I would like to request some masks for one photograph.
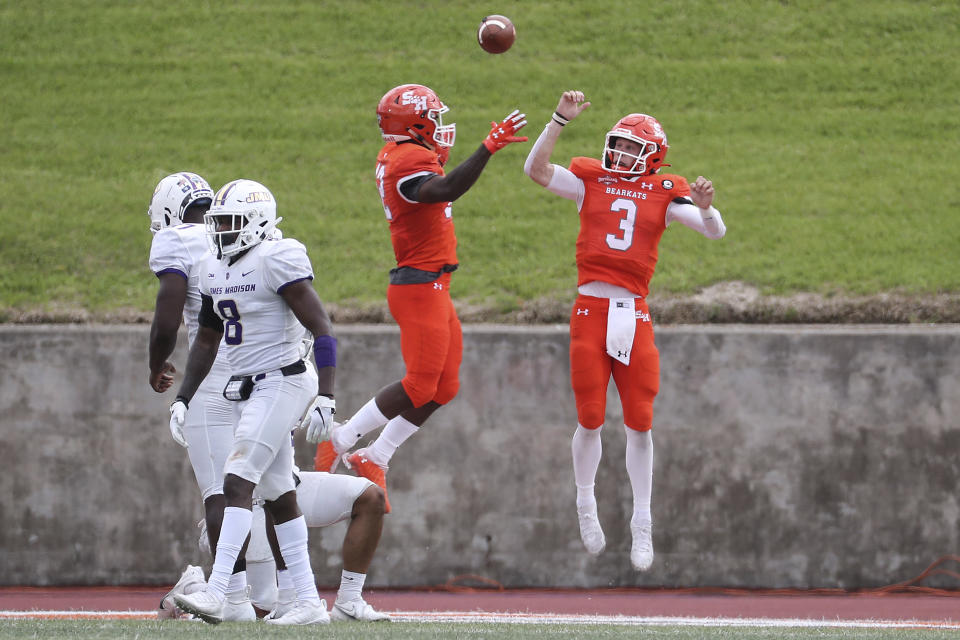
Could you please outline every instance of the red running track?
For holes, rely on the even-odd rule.
[[[364,596],[378,609],[389,611],[521,613],[542,614],[618,615],[642,617],[751,618],[821,620],[919,621],[950,624],[960,624],[960,593],[949,591],[930,593],[839,593],[819,594],[801,591],[768,593],[739,590],[735,592],[676,590],[622,589],[580,591],[568,590],[392,590],[367,589]],[[0,587],[0,611],[149,611],[155,609],[168,587],[80,587],[76,588]],[[332,602],[336,592],[321,588],[321,596]]]

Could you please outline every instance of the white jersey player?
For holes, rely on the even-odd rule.
[[[196,593],[174,595],[176,606],[213,624],[223,620],[225,597],[232,569],[251,527],[254,488],[274,521],[278,545],[297,594],[295,603],[289,611],[268,621],[277,624],[307,624],[329,622],[330,617],[316,589],[307,551],[307,525],[297,503],[289,438],[291,430],[299,423],[320,440],[328,437],[334,411],[333,386],[337,347],[328,315],[312,286],[313,270],[303,245],[294,239],[269,240],[278,221],[274,197],[264,185],[248,180],[235,180],[221,187],[204,219],[213,252],[200,272],[201,305],[198,334],[192,346],[177,399],[171,406],[171,430],[183,424],[188,405],[216,358],[222,341],[232,375],[222,394],[236,403],[237,418],[233,445],[223,472],[226,506],[212,571],[205,589]],[[310,375],[299,351],[304,327],[313,335],[317,376]]]
[[[148,212],[154,236],[148,265],[160,281],[149,343],[150,385],[159,393],[172,386],[174,367],[168,360],[177,342],[177,333],[182,319],[187,329],[188,341],[192,346],[198,331],[198,316],[201,305],[199,286],[201,270],[210,253],[203,216],[210,206],[214,194],[206,180],[194,173],[180,172],[164,177],[156,187]],[[230,375],[225,355],[220,355],[214,362],[207,377],[197,390],[181,429],[173,430],[172,435],[187,451],[202,497],[206,522],[211,544],[216,544],[224,509],[223,469],[233,441],[234,406],[221,395]],[[251,620],[255,614],[245,590],[246,583],[241,560],[235,568],[228,590],[230,604],[224,613],[227,620]]]

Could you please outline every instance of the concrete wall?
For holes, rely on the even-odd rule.
[[[960,448],[960,326],[839,327],[753,326],[658,327],[662,380],[655,418],[656,462],[654,504],[656,561],[650,573],[636,574],[629,564],[630,491],[624,466],[620,406],[611,389],[597,492],[609,548],[598,560],[584,554],[578,536],[569,446],[576,419],[569,383],[566,327],[467,326],[461,394],[396,453],[388,476],[392,508],[368,583],[372,586],[438,585],[473,574],[511,586],[629,586],[872,587],[910,580],[938,557],[959,551],[956,451]],[[0,326],[0,584],[170,584],[187,562],[208,564],[195,548],[199,498],[185,454],[168,436],[166,408],[173,394],[157,395],[146,384],[147,326]],[[341,326],[337,394],[342,417],[350,415],[380,387],[402,376],[398,334],[393,327]],[[320,584],[338,583],[343,524],[312,534],[312,557]],[[313,453],[300,444],[297,458],[306,466]],[[182,335],[175,362],[185,361]]]

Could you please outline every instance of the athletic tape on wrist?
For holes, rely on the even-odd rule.
[[[552,116],[552,120],[556,123],[562,127],[566,125],[569,121],[569,120],[561,115],[557,112],[554,112]]]
[[[333,336],[327,335],[316,336],[313,347],[315,363],[318,369],[329,366],[336,366],[337,340]]]

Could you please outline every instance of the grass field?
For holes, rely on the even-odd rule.
[[[808,627],[804,628],[731,626],[685,626],[588,625],[473,623],[400,623],[373,625],[369,624],[333,624],[328,627],[284,628],[269,627],[265,624],[226,623],[213,629],[201,623],[179,622],[106,621],[33,621],[11,620],[0,625],[0,640],[19,640],[29,638],[74,638],[81,639],[146,638],[162,638],[170,640],[189,640],[209,638],[214,635],[236,638],[279,638],[302,639],[328,638],[366,640],[390,640],[402,638],[509,638],[519,640],[538,638],[572,639],[663,638],[678,640],[711,640],[715,639],[764,640],[778,638],[834,638],[848,640],[936,640],[956,637],[956,630]]]
[[[658,116],[670,136],[672,172],[713,178],[729,236],[714,243],[680,227],[665,234],[653,293],[690,293],[717,282],[743,281],[769,294],[902,292],[916,294],[960,291],[960,272],[951,266],[960,235],[955,212],[959,204],[960,120],[957,116],[959,4],[952,2],[893,0],[790,3],[759,0],[724,3],[693,0],[665,3],[508,1],[497,4],[408,0],[359,2],[39,0],[1,4],[0,75],[4,132],[0,144],[0,322],[18,310],[149,311],[157,285],[145,265],[150,241],[145,212],[155,183],[168,172],[187,169],[204,174],[215,187],[237,177],[257,178],[276,194],[286,233],[302,240],[311,252],[322,298],[343,306],[381,305],[393,254],[373,180],[373,162],[380,143],[373,108],[386,89],[404,82],[428,83],[448,103],[459,130],[450,166],[462,161],[483,139],[491,122],[518,106],[529,114],[528,134],[536,137],[564,88],[582,88],[594,105],[563,134],[553,159],[564,165],[573,155],[598,156],[605,131],[625,112],[644,111]],[[495,156],[477,185],[454,205],[462,263],[453,292],[459,302],[505,312],[541,300],[571,299],[575,280],[573,245],[578,223],[573,205],[545,192],[521,173],[528,146],[517,145]],[[476,46],[474,29],[487,12],[505,13],[518,25],[518,43],[506,54],[491,57]]]

